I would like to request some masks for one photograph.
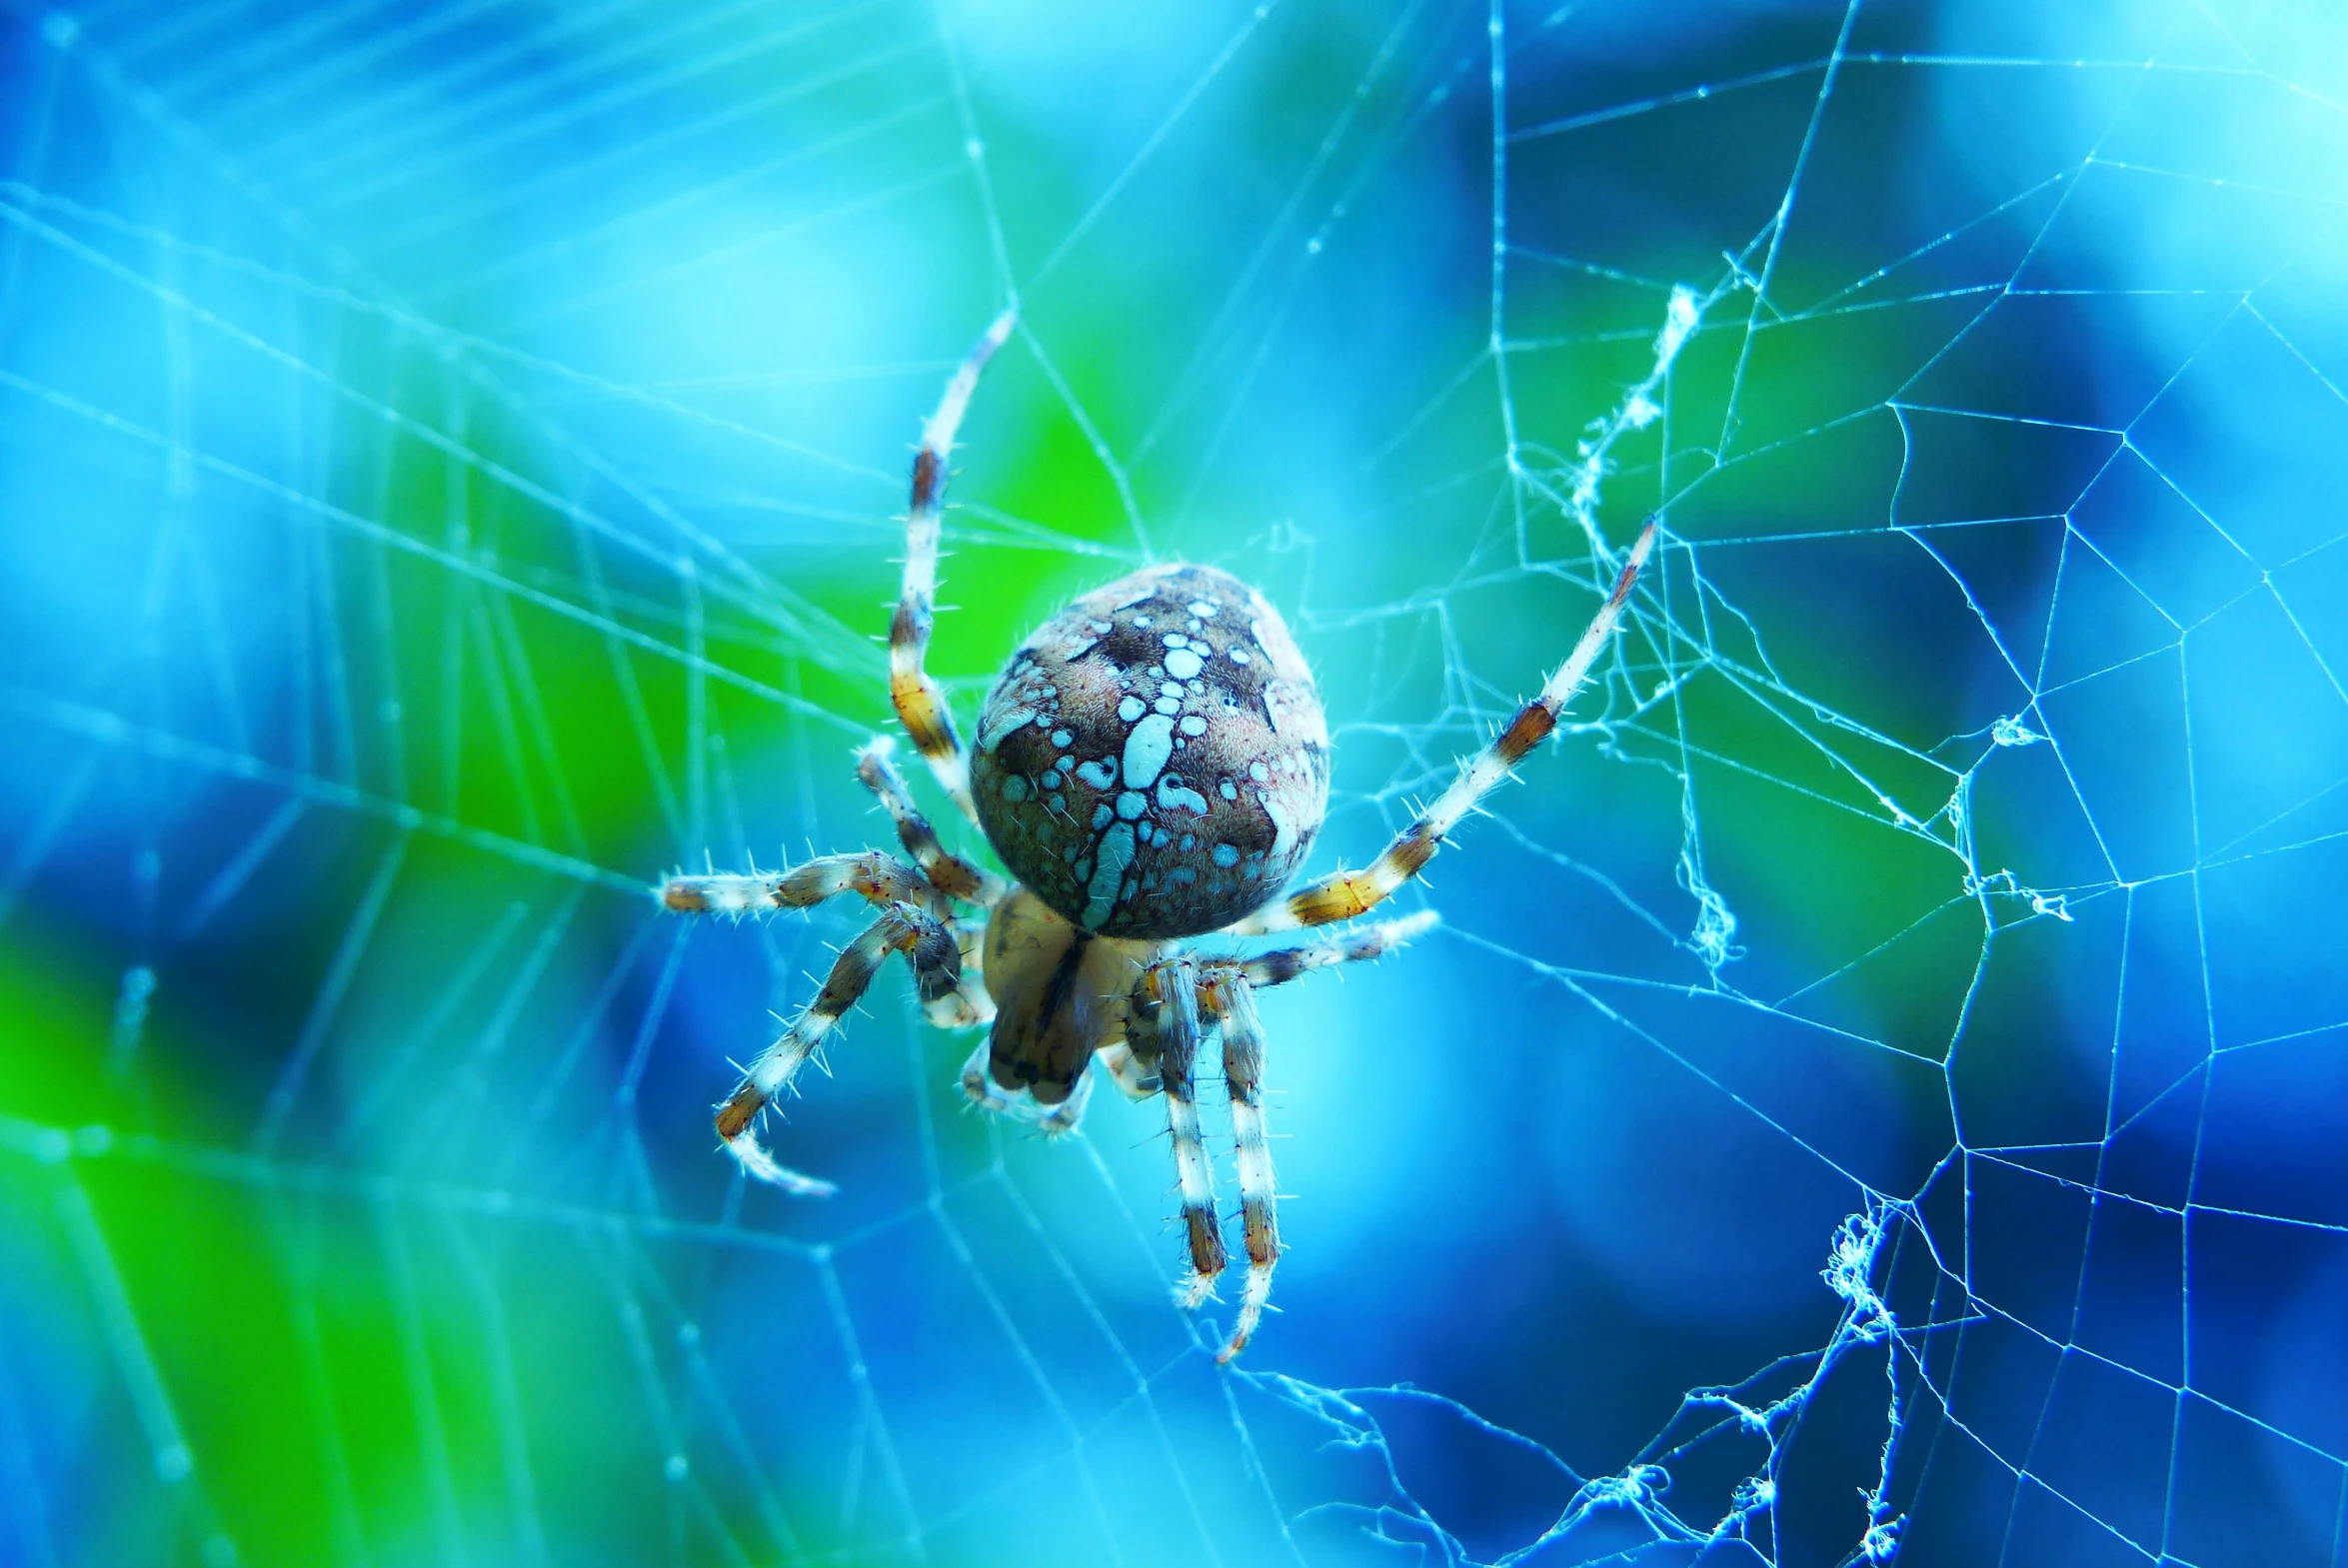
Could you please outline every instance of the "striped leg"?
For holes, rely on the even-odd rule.
[[[1381,902],[1422,869],[1463,816],[1523,759],[1555,731],[1561,714],[1619,622],[1632,587],[1653,546],[1656,526],[1650,522],[1637,538],[1609,596],[1565,662],[1480,755],[1462,769],[1458,779],[1364,870],[1334,872],[1228,928],[1235,933],[1255,933],[1318,925],[1353,918]]]
[[[1182,1289],[1183,1306],[1194,1308],[1210,1294],[1226,1260],[1213,1195],[1211,1169],[1201,1138],[1195,1097],[1194,1064],[1200,1037],[1195,968],[1189,959],[1176,956],[1150,965],[1139,983],[1137,997],[1156,1051],[1166,1100],[1185,1224],[1189,1270]]]
[[[675,875],[664,880],[659,895],[665,908],[680,913],[717,913],[738,917],[771,909],[806,907],[852,891],[879,905],[910,904],[947,912],[940,890],[913,868],[885,852],[871,850],[853,854],[822,856],[779,873]]]
[[[924,663],[934,625],[940,524],[953,440],[985,365],[1007,339],[1016,321],[1016,310],[1007,310],[990,326],[950,382],[939,407],[929,421],[914,462],[902,596],[891,627],[890,687],[892,702],[908,734],[958,807],[975,823],[977,816],[968,782],[968,764],[942,688],[927,672]]]
[[[1236,1324],[1231,1338],[1216,1358],[1226,1363],[1245,1348],[1266,1303],[1279,1250],[1273,1173],[1261,1100],[1263,1042],[1252,999],[1252,985],[1242,972],[1226,971],[1210,975],[1202,984],[1201,1001],[1221,1022],[1225,1072],[1234,1137],[1248,1267]]]
[[[932,824],[920,810],[893,763],[894,741],[878,736],[858,753],[858,779],[877,795],[894,820],[902,844],[934,885],[951,897],[992,909],[1009,891],[1003,881],[945,848]]]
[[[909,904],[892,904],[840,954],[816,998],[773,1044],[755,1058],[737,1089],[719,1110],[715,1123],[720,1136],[748,1173],[802,1195],[831,1195],[833,1185],[782,1167],[759,1143],[753,1126],[758,1117],[785,1089],[846,1012],[860,1000],[891,951],[906,952],[924,1002],[952,993],[959,979],[960,961],[954,938],[944,925]]]
[[[1422,910],[1398,919],[1381,921],[1347,930],[1334,936],[1278,947],[1244,958],[1208,959],[1202,966],[1214,982],[1234,974],[1255,988],[1282,984],[1312,970],[1341,963],[1372,960],[1408,942],[1440,922],[1435,910]]]
[[[1255,988],[1280,984],[1318,968],[1346,962],[1373,960],[1434,926],[1440,916],[1430,910],[1350,930],[1333,937],[1276,948],[1244,959],[1210,959],[1201,964],[1199,992],[1202,1011],[1219,1022],[1234,1138],[1248,1268],[1234,1333],[1216,1359],[1226,1363],[1245,1349],[1266,1304],[1279,1251],[1274,1180],[1261,1095],[1263,1041],[1252,998]]]
[[[949,921],[948,926],[960,952],[961,974],[953,991],[924,1005],[925,1016],[933,1026],[951,1030],[991,1023],[997,1010],[983,975],[985,920],[979,919]]]

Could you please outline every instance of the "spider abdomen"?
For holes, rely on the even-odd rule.
[[[1262,905],[1281,889],[1309,847],[1327,808],[1327,729],[1311,674],[1274,608],[1238,580],[1214,568],[1180,565],[1146,569],[1079,599],[1037,631],[1013,657],[986,702],[972,764],[974,793],[985,833],[1014,875],[1061,915],[1084,929],[1115,937],[1172,938],[1213,931]]]

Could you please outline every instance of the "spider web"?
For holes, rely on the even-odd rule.
[[[17,1562],[2341,1562],[2348,1551],[2340,857],[2348,826],[2342,495],[2348,36],[2321,7],[1457,4],[1174,8],[1130,24],[1021,5],[259,4],[12,6],[0,14],[0,486],[7,639],[0,858],[0,1539]],[[1668,535],[1572,725],[1410,892],[1445,924],[1401,959],[1265,997],[1287,1233],[1274,1317],[1236,1367],[1176,1308],[1160,1108],[1107,1103],[1056,1144],[954,1110],[962,1043],[930,1034],[892,973],[777,1137],[844,1192],[826,1205],[748,1189],[708,1136],[708,1103],[853,926],[843,910],[729,930],[659,918],[645,893],[669,864],[765,862],[884,840],[848,754],[887,723],[882,650],[910,439],[954,359],[1007,295],[1026,312],[967,427],[936,662],[967,716],[1002,653],[1067,595],[1156,556],[1229,565],[1284,606],[1325,683],[1338,769],[1318,865],[1365,859],[1564,651],[1640,518]]]

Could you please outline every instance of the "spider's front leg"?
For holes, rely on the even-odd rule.
[[[839,954],[818,995],[781,1036],[754,1059],[735,1092],[719,1109],[715,1127],[728,1148],[750,1173],[801,1195],[831,1195],[833,1185],[781,1166],[758,1141],[753,1127],[760,1114],[791,1085],[797,1073],[846,1012],[861,999],[891,952],[904,952],[915,971],[917,986],[926,1003],[954,996],[960,977],[961,957],[955,936],[944,924],[911,904],[887,905],[879,917]]]
[[[1189,958],[1176,955],[1150,964],[1136,985],[1132,1012],[1136,1055],[1156,1058],[1165,1097],[1185,1222],[1189,1272],[1182,1289],[1183,1306],[1193,1309],[1209,1295],[1227,1260],[1213,1197],[1211,1167],[1202,1144],[1195,1096],[1194,1065],[1201,1034],[1196,967]]]
[[[990,326],[958,370],[925,430],[913,467],[906,553],[900,601],[890,633],[890,695],[901,722],[946,791],[969,820],[979,819],[970,789],[968,762],[942,687],[926,670],[926,654],[935,624],[938,556],[947,467],[957,431],[986,364],[1005,343],[1017,321],[1016,310],[1007,310]]]

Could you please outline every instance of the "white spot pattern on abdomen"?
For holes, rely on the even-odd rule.
[[[1152,568],[1081,599],[1037,632],[1013,659],[988,700],[972,777],[983,827],[1013,873],[1065,917],[1089,929],[1121,937],[1169,937],[1209,931],[1258,907],[1280,889],[1306,851],[1326,808],[1326,730],[1309,672],[1273,608],[1238,581],[1209,567]]]

